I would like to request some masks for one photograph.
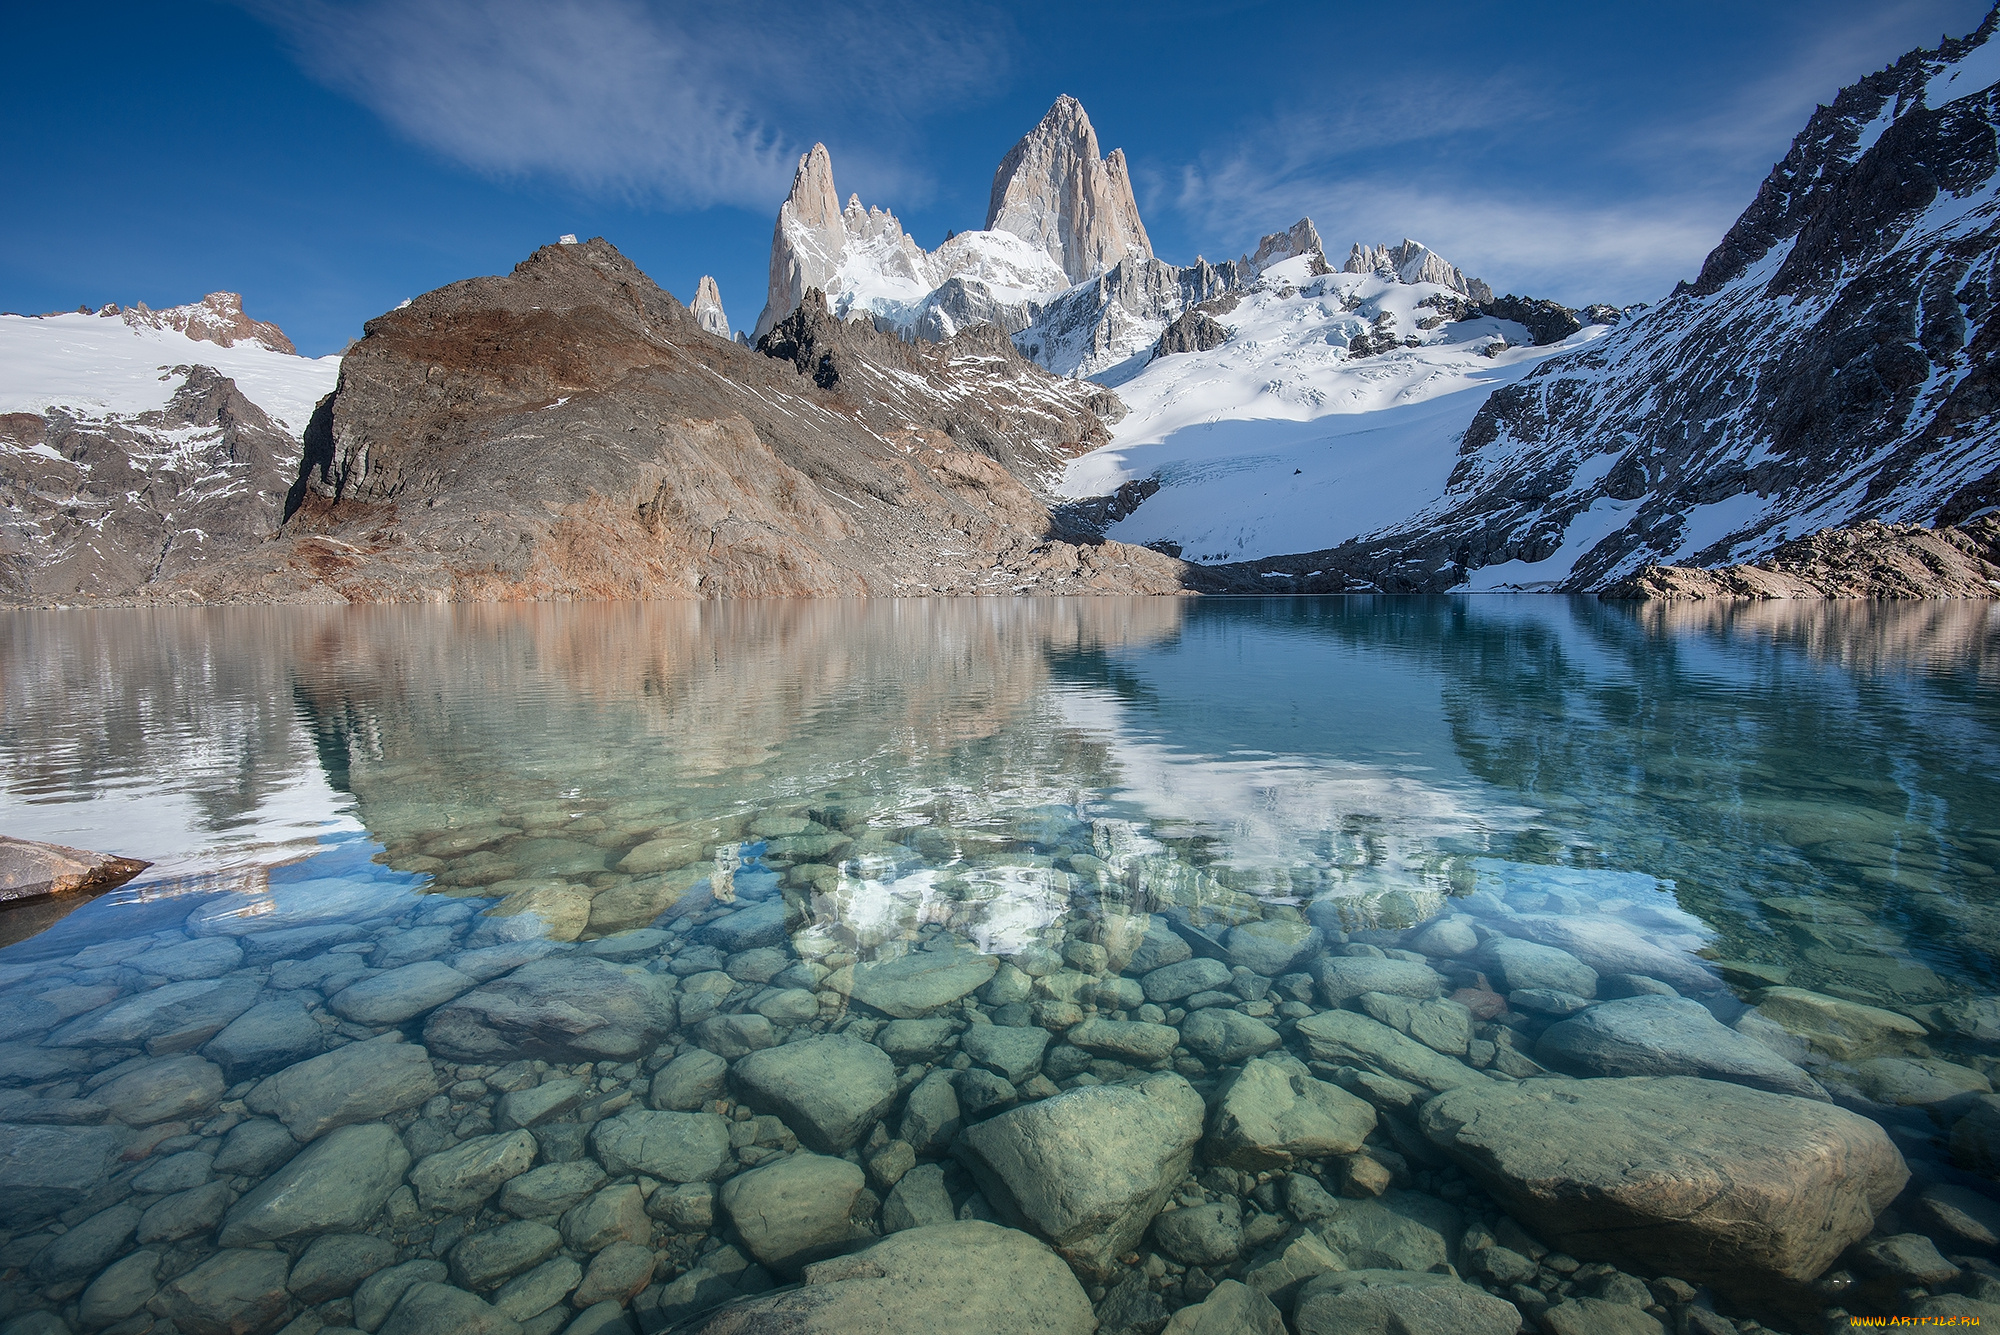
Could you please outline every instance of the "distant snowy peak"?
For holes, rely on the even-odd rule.
[[[985,229],[1012,233],[1047,253],[1073,283],[1086,281],[1127,259],[1149,260],[1154,253],[1138,212],[1122,148],[1101,159],[1096,133],[1082,105],[1073,96],[1060,95],[1038,125],[1011,149],[995,171]]]
[[[1259,271],[1286,260],[1303,256],[1312,258],[1311,273],[1324,274],[1332,271],[1326,258],[1321,238],[1311,219],[1307,217],[1301,219],[1286,231],[1267,235],[1262,238],[1255,252],[1245,258],[1243,263]]]
[[[696,293],[690,309],[699,324],[705,331],[725,339],[730,337],[729,321],[724,310],[716,280],[711,276],[703,275],[699,281]]]
[[[1459,269],[1420,242],[1406,238],[1394,246],[1373,246],[1355,243],[1343,267],[1343,272],[1375,275],[1408,284],[1430,283],[1449,288],[1480,304],[1493,302],[1492,288],[1482,280],[1468,277]]]
[[[125,308],[111,303],[93,311],[87,306],[23,318],[46,320],[88,316],[119,320],[134,330],[147,329],[175,331],[195,340],[229,348],[240,342],[254,343],[269,351],[297,356],[295,347],[277,324],[250,319],[244,312],[240,294],[216,291],[197,302],[155,311],[141,302]]]

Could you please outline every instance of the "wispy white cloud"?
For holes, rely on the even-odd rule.
[[[1338,105],[1320,100],[1284,107],[1168,171],[1141,174],[1147,207],[1174,210],[1197,235],[1217,238],[1231,253],[1253,246],[1259,232],[1311,215],[1337,264],[1351,241],[1421,240],[1494,287],[1572,302],[1656,300],[1699,269],[1819,101],[1905,51],[1936,42],[1939,29],[1965,31],[1967,0],[1894,0],[1841,27],[1823,27],[1798,47],[1776,53],[1768,71],[1707,102],[1698,116],[1654,116],[1611,138],[1595,138],[1573,89],[1498,71],[1478,81],[1333,89]],[[1619,181],[1597,190],[1580,184],[1573,154],[1617,167]],[[1492,148],[1517,165],[1504,183],[1491,172],[1468,171]],[[1568,151],[1549,146],[1540,162],[1519,149],[1532,138],[1567,143]]]
[[[304,71],[366,107],[407,138],[478,172],[497,177],[551,179],[593,197],[692,209],[720,203],[769,208],[784,192],[799,151],[815,139],[852,138],[841,176],[922,195],[928,183],[902,165],[896,143],[918,114],[992,79],[1009,50],[1004,20],[975,8],[945,12],[905,0],[867,0],[816,9],[806,23],[795,8],[765,0],[711,6],[651,5],[621,0],[239,0],[285,37]]]

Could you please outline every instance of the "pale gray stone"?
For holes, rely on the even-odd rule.
[[[1271,1026],[1233,1009],[1215,1007],[1198,1011],[1188,1017],[1180,1026],[1181,1043],[1198,1057],[1215,1064],[1234,1065],[1279,1047],[1283,1039]]]
[[[94,1274],[115,1257],[134,1232],[141,1216],[141,1210],[127,1204],[120,1204],[99,1212],[79,1222],[41,1249],[34,1257],[28,1268],[28,1276],[39,1285],[59,1285],[84,1279]]]
[[[1180,1042],[1180,1032],[1170,1026],[1139,1021],[1117,1021],[1101,1018],[1091,1018],[1069,1029],[1064,1037],[1070,1044],[1090,1052],[1141,1063],[1155,1063],[1170,1057]]]
[[[1426,965],[1403,960],[1374,958],[1365,956],[1324,957],[1315,963],[1313,971],[1322,996],[1328,1006],[1336,1007],[1364,993],[1378,992],[1420,999],[1439,997],[1445,992],[1444,979]]]
[[[279,1122],[260,1118],[243,1122],[229,1132],[216,1156],[213,1167],[215,1172],[261,1178],[292,1158],[302,1146]]]
[[[802,1284],[731,1306],[687,1328],[691,1335],[743,1335],[783,1329],[789,1335],[853,1335],[856,1331],[917,1332],[930,1335],[1087,1335],[1098,1327],[1087,1297],[1075,1276],[1045,1245],[1025,1233],[976,1220],[901,1230],[860,1252],[806,1266]]]
[[[493,1296],[492,1305],[517,1321],[528,1321],[562,1302],[581,1282],[584,1270],[577,1261],[567,1256],[556,1256],[505,1283]]]
[[[203,1055],[219,1064],[232,1082],[263,1076],[319,1054],[324,1048],[327,1030],[315,1021],[298,997],[288,996],[253,1006],[229,1024],[202,1048]]]
[[[1269,1297],[1235,1280],[1223,1280],[1203,1302],[1177,1311],[1165,1328],[1164,1335],[1287,1335],[1282,1315]]]
[[[237,1199],[237,1194],[225,1182],[213,1182],[202,1186],[171,1194],[159,1200],[147,1209],[138,1226],[138,1240],[142,1243],[173,1241],[204,1235],[213,1230]]]
[[[78,1320],[85,1328],[94,1330],[112,1325],[140,1312],[157,1291],[161,1252],[141,1249],[112,1263],[84,1290],[79,1301]]]
[[[409,1153],[394,1130],[381,1122],[338,1128],[314,1142],[237,1203],[227,1215],[218,1241],[229,1248],[326,1232],[355,1232],[367,1224],[401,1183],[410,1163]]]
[[[17,1125],[0,1125],[0,1222],[12,1227],[72,1208],[92,1196],[110,1174],[128,1133],[109,1127]]]
[[[638,1174],[673,1183],[715,1180],[725,1174],[731,1165],[729,1124],[717,1114],[659,1111],[632,1108],[614,1118],[598,1123],[591,1133],[591,1144],[596,1156],[612,1176]]]
[[[1231,980],[1230,967],[1216,959],[1191,958],[1147,972],[1139,980],[1148,1001],[1165,1006],[1200,992],[1224,988]]]
[[[519,1217],[534,1219],[553,1218],[576,1206],[604,1184],[608,1176],[594,1159],[583,1158],[571,1162],[548,1164],[534,1168],[510,1180],[501,1188],[499,1202],[502,1208]]]
[[[132,1179],[132,1190],[138,1194],[165,1195],[199,1186],[208,1181],[213,1163],[212,1155],[196,1150],[190,1150],[159,1158]]]
[[[286,1285],[288,1261],[283,1252],[261,1249],[218,1251],[193,1269],[166,1284],[151,1303],[152,1309],[192,1335],[245,1335],[273,1328],[282,1320],[291,1300]]]
[[[723,1184],[718,1199],[751,1253],[762,1263],[781,1273],[795,1273],[805,1264],[837,1250],[857,1235],[849,1214],[867,1181],[863,1169],[842,1159],[803,1151],[733,1177]]]
[[[1224,937],[1227,964],[1232,967],[1245,967],[1266,978],[1274,978],[1291,971],[1300,962],[1317,954],[1324,948],[1325,936],[1319,928],[1303,922],[1274,918],[1244,924],[1230,929]]]
[[[145,1047],[156,1053],[182,1052],[201,1045],[253,1005],[262,987],[258,978],[235,976],[218,979],[174,982],[131,996],[74,1019],[53,1032],[47,1041],[54,1047]]]
[[[1568,1253],[1735,1290],[1766,1290],[1774,1278],[1801,1281],[1818,1276],[1847,1245],[1869,1234],[1875,1216],[1899,1193],[1909,1174],[1901,1156],[1877,1123],[1826,1104],[1708,1079],[1639,1077],[1466,1086],[1425,1103],[1420,1118],[1426,1136],[1472,1172],[1507,1209],[1545,1243]]]
[[[1052,1241],[1063,1256],[1086,1273],[1109,1277],[1116,1257],[1130,1250],[1186,1173],[1202,1130],[1204,1108],[1201,1098],[1179,1075],[1158,1074],[1136,1084],[1081,1088],[1007,1111],[964,1131],[958,1149],[988,1197],[1007,1217],[1022,1219]]]
[[[354,1299],[354,1325],[365,1332],[376,1332],[405,1292],[416,1283],[444,1281],[448,1276],[446,1264],[433,1260],[416,1260],[386,1268],[367,1278],[356,1289]]]
[[[1223,1091],[1211,1117],[1206,1153],[1211,1162],[1253,1172],[1286,1167],[1298,1159],[1316,1159],[1355,1152],[1376,1126],[1376,1109],[1338,1087],[1314,1078],[1302,1063],[1285,1053],[1250,1061]]]
[[[955,1210],[946,1188],[943,1167],[933,1163],[918,1164],[900,1178],[884,1203],[881,1214],[881,1225],[885,1233],[951,1222],[955,1217]]]
[[[971,1026],[960,1038],[960,1048],[976,1062],[996,1071],[1012,1083],[1018,1084],[1036,1073],[1051,1037],[1046,1030],[1036,1027],[1008,1027],[987,1024]]]
[[[445,1284],[418,1282],[405,1292],[380,1329],[380,1335],[436,1335],[448,1331],[455,1335],[520,1335],[521,1326],[510,1317],[470,1293]]]
[[[618,1242],[606,1247],[594,1256],[574,1295],[573,1304],[580,1308],[588,1308],[604,1301],[623,1307],[651,1281],[655,1266],[655,1255],[648,1247],[629,1242]]]
[[[409,1182],[424,1209],[458,1214],[478,1207],[510,1180],[529,1170],[537,1154],[537,1142],[527,1130],[518,1130],[475,1137],[418,1162],[409,1174]]]
[[[1294,1313],[1294,1325],[1299,1335],[1516,1335],[1521,1326],[1521,1314],[1512,1304],[1447,1275],[1395,1270],[1361,1270],[1330,1273],[1308,1281],[1300,1290]]]
[[[829,985],[845,992],[855,1000],[896,1018],[915,1018],[952,1003],[987,983],[995,975],[999,962],[995,956],[967,950],[916,951],[890,960],[853,965],[851,978],[843,984],[830,977]]]
[[[192,1055],[178,1055],[151,1061],[125,1072],[94,1091],[91,1099],[109,1109],[113,1116],[133,1127],[196,1116],[216,1106],[227,1086],[221,1070],[214,1064]]]
[[[563,1240],[576,1250],[593,1253],[617,1241],[643,1242],[650,1236],[650,1222],[644,1211],[644,1197],[636,1185],[604,1187],[564,1214],[560,1224]]]
[[[463,1288],[477,1292],[492,1290],[508,1279],[546,1261],[562,1247],[563,1239],[555,1228],[534,1221],[515,1221],[470,1234],[453,1247],[449,1255],[450,1277]]]
[[[1475,1069],[1431,1049],[1366,1016],[1335,1009],[1298,1020],[1296,1032],[1313,1058],[1338,1065],[1353,1065],[1439,1092],[1464,1085],[1489,1083],[1487,1077]]]
[[[504,1094],[496,1103],[494,1124],[502,1130],[531,1127],[574,1111],[590,1092],[584,1081],[574,1078],[559,1078]]]
[[[476,986],[477,981],[441,962],[430,960],[394,968],[357,982],[334,994],[327,1002],[328,1008],[350,1021],[373,1026],[398,1025],[433,1010]]]
[[[1505,991],[1539,989],[1558,991],[1589,999],[1597,996],[1598,978],[1596,972],[1568,952],[1555,947],[1513,938],[1498,938],[1487,945],[1485,953]]]
[[[1237,1259],[1243,1245],[1242,1210],[1236,1199],[1230,1196],[1220,1201],[1164,1211],[1153,1219],[1151,1234],[1155,1245],[1163,1254],[1180,1263],[1205,1267],[1225,1266]]]
[[[939,1017],[927,1019],[898,1019],[886,1024],[876,1033],[874,1041],[900,1066],[934,1060],[954,1043],[954,1032],[952,1020]]]
[[[777,1114],[805,1145],[822,1153],[838,1154],[858,1143],[895,1100],[898,1091],[893,1064],[880,1048],[843,1036],[829,1034],[749,1054],[734,1065],[729,1078],[739,1097],[754,1109]]]
[[[386,1239],[369,1234],[337,1234],[318,1237],[307,1247],[291,1270],[287,1286],[298,1300],[307,1304],[318,1304],[353,1293],[361,1282],[395,1262],[396,1247]]]
[[[344,1046],[279,1071],[256,1086],[244,1099],[251,1111],[277,1117],[298,1140],[310,1141],[337,1127],[378,1121],[389,1114],[421,1104],[441,1090],[427,1051],[419,1045],[395,1041],[393,1036]]]
[[[1801,1097],[1826,1099],[1825,1091],[1809,1075],[1765,1046],[1721,1024],[1700,1003],[1682,998],[1640,996],[1601,1003],[1546,1030],[1535,1046],[1535,1058],[1545,1066],[1572,1074],[1602,1076],[1698,1076]]]
[[[595,958],[560,957],[537,960],[461,996],[432,1013],[425,1026],[425,1043],[452,1060],[482,1062],[527,1058],[561,1062],[634,1059],[644,1055],[673,1030],[677,1018],[671,980],[635,967],[620,966]]]
[[[950,1071],[933,1071],[924,1077],[911,1091],[906,1100],[898,1135],[920,1156],[935,1156],[944,1153],[962,1126],[962,1112]]]

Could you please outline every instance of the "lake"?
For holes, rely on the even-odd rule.
[[[1969,1318],[2000,1302],[2000,1098],[2000,610],[1985,602],[1646,604],[1489,595],[1304,599],[1003,599],[19,612],[0,618],[0,833],[146,859],[154,866],[113,893],[0,913],[0,1323],[0,1331],[734,1330],[809,1291],[853,1321],[849,1252],[939,1276],[991,1244],[1020,1329],[1158,1330],[1180,1308],[1281,1314],[1295,1331],[1422,1330],[1815,1330],[1843,1313]]]

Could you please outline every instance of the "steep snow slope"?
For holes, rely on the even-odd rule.
[[[295,435],[302,433],[315,402],[335,387],[340,359],[336,354],[314,359],[276,352],[257,343],[239,341],[227,347],[168,328],[134,327],[116,316],[72,314],[33,317],[0,314],[0,413],[44,413],[55,407],[80,416],[127,415],[163,409],[187,377],[174,369],[204,364],[235,380],[243,395]]]
[[[1159,489],[1106,531],[1123,542],[1176,545],[1190,561],[1225,562],[1322,549],[1409,517],[1443,492],[1460,437],[1489,390],[1518,379],[1554,352],[1583,345],[1605,332],[1595,326],[1559,345],[1533,348],[1526,328],[1490,317],[1450,320],[1457,294],[1445,286],[1356,273],[1314,274],[1311,256],[1273,264],[1233,306],[1215,302],[1216,317],[1232,333],[1228,341],[1209,351],[1157,356],[1117,389],[1131,411],[1112,429],[1112,443],[1077,460],[1066,472],[1060,491],[1073,498],[1111,494],[1126,483],[1156,481]],[[1356,339],[1390,349],[1372,355],[1349,352]]]
[[[1992,16],[1972,37],[1909,55],[1847,88],[1816,113],[1690,286],[1586,350],[1549,361],[1520,383],[1494,392],[1468,428],[1448,486],[1435,504],[1337,559],[1343,568],[1412,588],[1601,588],[1653,563],[1717,566],[1764,559],[1791,538],[1868,521],[1954,523],[2000,505],[2000,151],[1995,132],[2000,56]]]
[[[275,327],[247,320],[232,294],[214,294],[203,302],[163,311],[118,311],[38,317],[0,316],[0,602],[61,600],[77,595],[118,596],[227,553],[274,530],[302,453],[301,436],[317,400],[334,388],[340,358],[307,359],[275,349],[291,345]]]

